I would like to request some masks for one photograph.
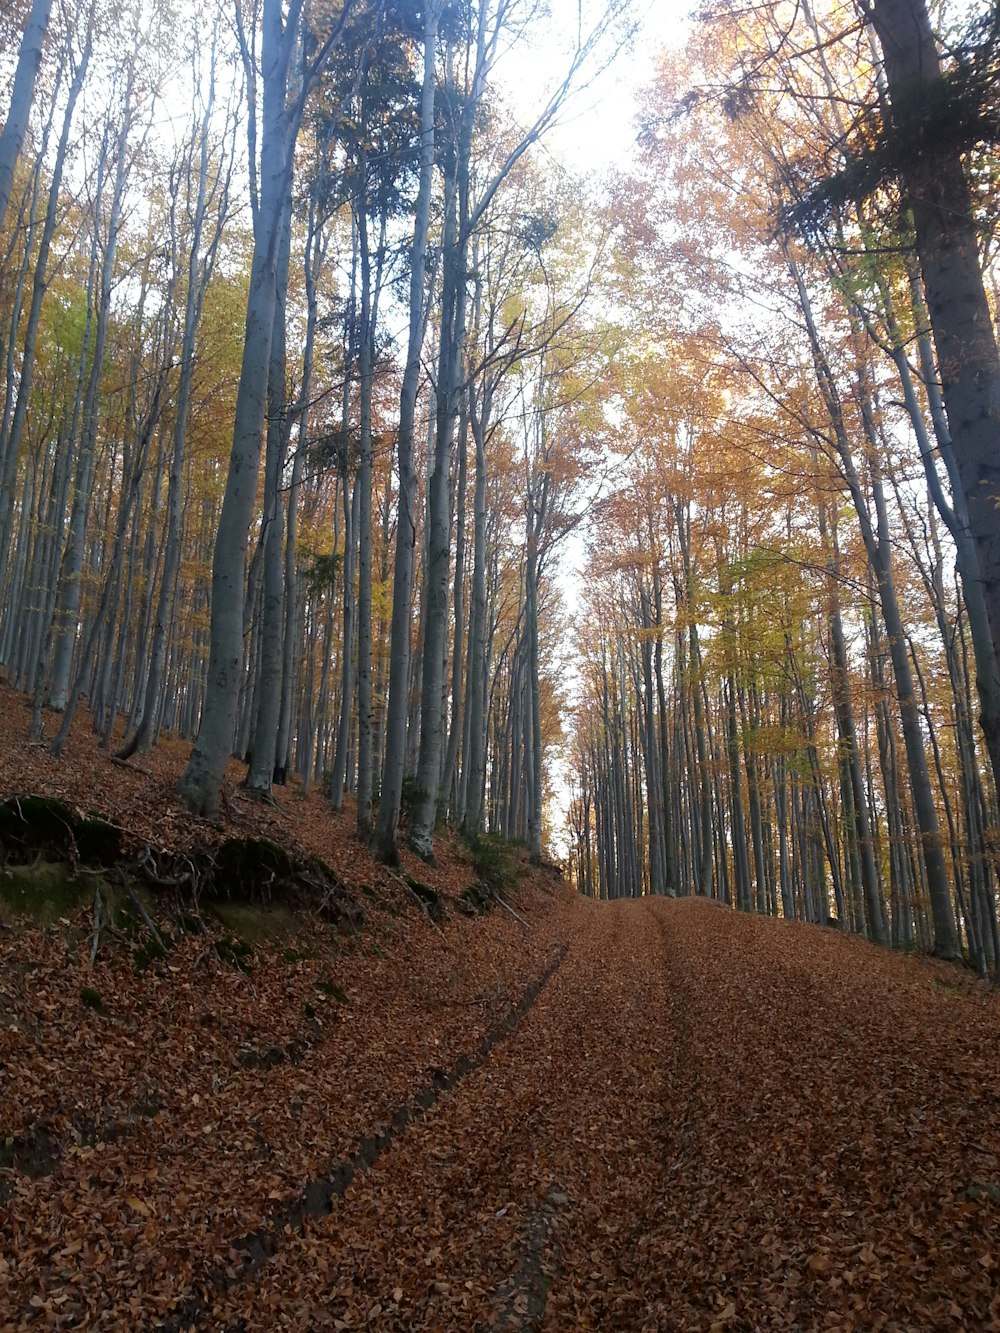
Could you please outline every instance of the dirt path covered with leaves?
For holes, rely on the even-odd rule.
[[[404,923],[382,959],[360,949],[340,960],[341,1003],[314,986],[327,962],[260,958],[252,976],[196,985],[184,944],[152,985],[102,974],[105,1015],[70,1007],[80,980],[62,935],[52,931],[12,1002],[10,936],[4,936],[4,1080],[1,1129],[26,1137],[46,1126],[32,1173],[12,1167],[1,1175],[0,1289],[8,1327],[498,1329],[1000,1328],[999,1001],[960,970],[890,954],[816,928],[741,917],[706,902],[630,902],[601,906],[528,890],[517,910],[433,930],[421,919]],[[290,1030],[231,1043],[234,1031],[287,1011]]]

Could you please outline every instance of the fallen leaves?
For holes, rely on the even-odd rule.
[[[738,916],[702,902],[591,904],[529,888],[512,915],[446,919],[441,938],[405,891],[380,873],[319,795],[277,811],[247,804],[242,831],[290,840],[329,861],[362,896],[370,920],[355,936],[310,921],[290,938],[256,946],[246,975],[189,933],[140,977],[126,952],[109,948],[88,968],[88,911],[47,926],[0,928],[0,1326],[278,1329],[485,1330],[1000,1329],[1000,1116],[1000,1019],[996,997],[943,965],[896,956],[815,928]],[[2,691],[0,769],[17,788],[45,791],[116,817],[136,835],[192,841],[222,836],[178,815],[170,789],[183,756],[168,745],[139,774],[110,763],[77,731],[71,765],[32,750],[19,774],[17,695]],[[287,1220],[305,1181],[321,1181],[366,1143],[385,1143],[371,1170],[361,1163],[300,1231]],[[460,851],[443,849],[440,868],[418,872],[441,895],[457,894],[469,876]],[[528,990],[534,1006],[488,1050],[482,1043]],[[100,994],[103,1014],[80,1003],[84,986]],[[567,941],[566,957],[540,990],[537,984]],[[428,1088],[421,1115],[398,1118]]]

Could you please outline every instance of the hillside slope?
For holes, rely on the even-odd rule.
[[[359,916],[238,907],[198,928],[169,898],[148,897],[167,947],[158,955],[143,922],[114,916],[96,939],[89,904],[47,924],[6,917],[0,929],[0,1328],[411,1329],[1000,1329],[1000,999],[958,968],[889,953],[820,928],[737,915],[706,901],[589,903],[542,875],[486,916],[462,916],[454,897],[472,870],[458,846],[433,873],[441,899],[432,914],[399,879],[383,879],[342,822],[292,795],[283,811],[249,807],[230,793],[241,827],[282,832],[291,846],[321,852],[356,895]],[[80,735],[77,763],[50,774],[43,755],[16,791],[43,788],[116,816],[141,839],[170,828],[170,750],[125,778]],[[190,850],[229,833],[178,822]],[[143,803],[121,787],[142,782]]]

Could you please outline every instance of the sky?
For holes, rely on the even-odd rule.
[[[576,172],[600,174],[627,165],[636,137],[635,119],[640,91],[652,81],[657,55],[664,47],[681,47],[691,26],[688,14],[696,0],[634,0],[633,15],[640,23],[635,40],[591,83],[574,96],[558,124],[545,134],[541,149]],[[560,49],[563,40],[575,30],[578,0],[551,0],[553,32],[549,41],[536,40],[528,51],[522,48],[508,54],[497,69],[497,78],[524,123],[529,125],[544,102],[546,90],[564,74],[567,59]],[[571,622],[576,618],[585,553],[585,533],[578,529],[562,543],[557,564],[552,568]],[[569,849],[565,815],[570,801],[570,766],[550,756],[547,764],[554,783],[554,854],[565,859]],[[575,697],[577,685],[577,667],[571,634],[565,646],[563,683]]]
[[[637,109],[637,94],[652,80],[657,53],[664,47],[680,47],[690,27],[689,13],[696,0],[633,0],[632,13],[640,28],[630,48],[619,53],[607,69],[573,96],[559,123],[546,134],[543,147],[576,170],[599,171],[623,164],[635,139],[634,119]],[[542,103],[545,89],[561,77],[567,63],[560,47],[566,35],[576,30],[577,0],[551,0],[552,19],[548,38],[537,37],[528,51],[521,47],[507,56],[496,73],[527,123]]]

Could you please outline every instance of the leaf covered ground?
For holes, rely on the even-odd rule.
[[[219,931],[180,930],[164,957],[135,961],[141,940],[109,929],[91,966],[92,910],[86,905],[46,925],[7,918],[0,929],[0,1328],[409,1329],[1000,1329],[999,999],[957,968],[892,954],[815,927],[743,917],[704,901],[594,904],[575,899],[546,875],[525,881],[507,909],[470,919],[447,907],[471,875],[467,854],[453,846],[437,869],[419,871],[445,898],[444,917],[433,923],[401,884],[381,874],[317,798],[263,811],[230,791],[233,821],[325,856],[357,893],[365,924],[347,930],[302,915],[243,951],[221,948]],[[78,735],[75,766],[28,751],[7,693],[0,737],[5,795],[41,790],[116,817],[139,838],[166,838],[180,753],[160,752],[137,773],[119,768]],[[178,838],[191,849],[220,835],[180,817]]]

